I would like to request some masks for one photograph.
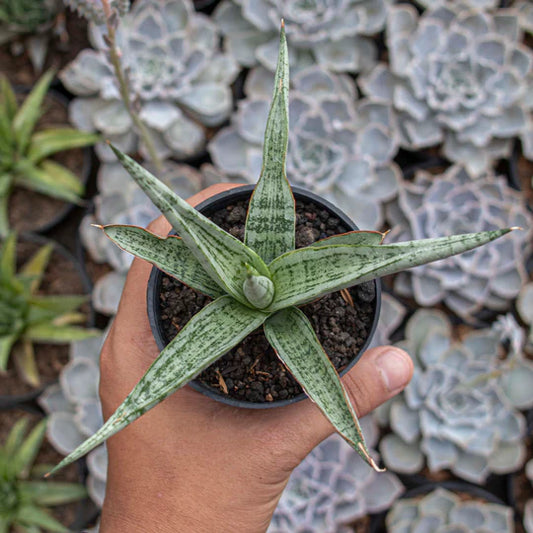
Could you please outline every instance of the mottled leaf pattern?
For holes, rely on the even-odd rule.
[[[312,247],[319,247],[337,245],[348,245],[371,246],[376,246],[381,244],[386,234],[376,231],[353,231],[342,234],[332,236],[315,242],[310,245]]]
[[[170,344],[163,350],[122,404],[108,420],[102,428],[62,461],[51,473],[71,463],[100,444],[166,398],[170,394],[185,384],[238,343],[262,324],[268,315],[241,305],[229,296],[224,296],[211,303],[194,316],[183,328]]]
[[[268,268],[258,255],[247,247],[240,241],[222,230],[215,224],[197,211],[174,193],[165,185],[154,176],[129,157],[118,150],[112,147],[123,166],[177,231],[191,251],[209,274],[225,291],[242,303],[249,305],[243,293],[242,286],[247,273],[245,264],[251,265],[262,275],[269,277]]]
[[[108,237],[124,250],[140,258],[148,261],[163,271],[179,280],[188,286],[211,297],[216,298],[223,295],[223,291],[213,280],[194,256],[181,238],[174,236],[162,238],[144,229],[135,226],[117,225],[110,225],[101,228]]]
[[[335,428],[371,466],[379,470],[369,455],[354,409],[336,371],[316,336],[311,324],[302,311],[294,307],[290,307],[276,313],[268,318],[264,325],[265,335],[279,357],[310,398],[321,410]]]
[[[251,197],[245,230],[245,243],[259,254],[266,263],[295,248],[295,204],[291,189],[287,179],[285,169],[289,130],[289,70],[287,45],[284,28],[282,28],[278,61],[275,79],[273,97],[266,128],[263,152],[263,165],[260,178]]]
[[[274,301],[266,310],[270,312],[278,310],[294,305],[299,305],[331,292],[409,268],[464,252],[493,240],[511,231],[510,228],[492,231],[431,239],[376,246],[355,246],[343,245],[303,248],[287,253],[273,261],[269,266],[276,291]]]

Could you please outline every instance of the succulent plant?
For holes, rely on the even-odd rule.
[[[413,533],[417,532],[448,533],[454,532],[461,533],[514,533],[513,509],[499,504],[467,499],[461,499],[460,495],[442,488],[438,488],[421,498],[401,499],[397,501],[387,515],[386,524],[388,533]]]
[[[305,248],[295,249],[295,201],[285,173],[285,164],[288,142],[288,52],[282,24],[279,59],[275,78],[273,100],[266,126],[263,170],[250,201],[245,228],[244,243],[227,233],[192,207],[131,158],[114,148],[117,158],[181,236],[162,239],[141,228],[121,225],[101,227],[105,234],[126,250],[153,263],[169,274],[214,299],[187,323],[161,353],[125,400],[98,431],[59,464],[54,471],[70,463],[99,445],[177,390],[259,327],[263,326],[266,337],[287,368],[336,429],[372,467],[379,470],[367,449],[352,405],[334,368],[318,340],[310,322],[297,306],[326,294],[414,266],[472,249],[506,234],[509,229],[382,246],[383,234],[376,232],[351,232],[324,239]]]
[[[218,52],[218,33],[212,22],[203,15],[195,12],[190,0],[146,0],[135,4],[131,11],[122,18],[116,30],[116,41],[120,50],[121,60],[131,93],[128,97],[138,111],[138,116],[148,131],[159,157],[163,159],[171,155],[182,158],[195,155],[203,149],[205,141],[205,127],[220,125],[229,115],[232,108],[232,97],[229,85],[237,74],[236,64],[230,56]],[[145,144],[140,142],[127,107],[123,100],[104,38],[106,28],[90,24],[90,39],[96,50],[84,50],[59,75],[65,86],[73,93],[81,97],[71,102],[70,113],[71,119],[79,128],[90,131],[99,131],[124,151],[134,154],[139,148],[144,158],[149,158]],[[107,145],[99,144],[96,149],[102,161],[115,161]]]
[[[44,74],[20,106],[12,89],[6,78],[0,78],[0,236],[5,236],[9,230],[8,213],[8,202],[10,193],[15,186],[24,187],[52,197],[71,202],[79,203],[85,187],[72,172],[49,157],[60,151],[91,145],[96,142],[98,136],[68,128],[52,128],[35,131],[37,123],[42,113],[43,102],[54,74],[50,71]]]
[[[387,293],[382,292],[381,299],[381,305],[379,321],[372,341],[371,346],[383,346],[391,343],[391,336],[396,330],[404,319],[407,312],[407,308],[391,295]]]
[[[524,526],[526,533],[533,533],[533,498],[527,501],[524,512]],[[533,489],[533,458],[526,464],[525,471],[527,477],[531,483]]]
[[[73,502],[83,499],[86,495],[86,491],[83,485],[72,483],[42,481],[36,471],[42,469],[42,465],[33,465],[43,440],[46,428],[46,420],[39,422],[28,435],[28,420],[24,418],[17,421],[12,428],[0,449],[0,531],[7,532],[12,530],[39,533],[42,529],[50,532],[67,533],[69,530],[59,522],[47,511],[47,507]]]
[[[379,63],[366,77],[360,79],[360,86],[371,101],[389,105],[395,114],[401,145],[410,151],[441,144],[442,152],[451,161],[463,164],[475,176],[489,169],[495,160],[509,156],[513,138],[521,137],[525,157],[533,158],[533,122],[530,116],[533,104],[533,53],[520,43],[521,37],[518,14],[513,9],[498,10],[493,13],[479,11],[460,2],[450,2],[443,5],[438,4],[419,15],[412,5],[401,4],[390,8],[387,23],[387,42],[391,67]]]
[[[403,393],[382,408],[378,420],[383,421],[385,410],[392,432],[381,439],[380,450],[385,464],[394,471],[412,474],[422,470],[426,459],[430,472],[449,468],[456,476],[481,484],[490,473],[507,473],[519,469],[525,458],[525,420],[514,404],[530,396],[531,384],[528,378],[522,379],[520,372],[507,375],[507,369],[513,370],[513,362],[500,359],[502,349],[498,335],[491,329],[473,331],[465,336],[463,340],[454,342],[452,327],[446,315],[437,310],[418,310],[408,322],[404,341],[398,344],[413,357],[415,365],[414,377]]]
[[[61,12],[61,0],[0,0],[0,45],[9,42],[23,38],[22,50],[26,48],[35,71],[41,71],[45,61],[50,33],[57,15]]]
[[[37,400],[48,416],[47,435],[48,440],[57,451],[65,455],[70,453],[89,436],[100,428],[103,424],[100,399],[98,394],[99,378],[99,355],[106,333],[100,336],[70,343],[69,363],[61,371],[59,383],[47,387]],[[103,504],[107,475],[107,453],[105,445],[100,445],[87,456],[88,477],[86,481],[89,496],[100,508]]]
[[[528,326],[529,330],[527,345],[526,350],[533,352],[533,283],[527,283],[522,289],[519,294],[516,304],[518,313],[523,322]]]
[[[103,8],[103,0],[63,0],[65,4],[72,9],[77,11],[80,15],[93,22],[99,24],[105,23],[105,16]],[[105,0],[109,5],[110,9],[116,12],[120,16],[124,16],[128,11],[130,7],[130,0]]]
[[[488,10],[493,9],[498,7],[500,3],[499,0],[460,0],[462,4],[469,7],[473,9],[482,10]],[[417,4],[421,5],[425,8],[433,8],[448,5],[456,0],[415,0]]]
[[[392,230],[389,236],[392,241],[435,237],[437,233],[448,235],[465,229],[479,231],[494,229],[501,225],[522,226],[526,231],[516,233],[510,238],[499,242],[490,248],[483,248],[461,256],[418,268],[406,273],[401,273],[395,280],[395,292],[399,295],[414,297],[419,305],[433,306],[441,301],[466,321],[473,322],[484,308],[500,312],[506,310],[528,279],[525,264],[532,251],[533,227],[533,218],[527,208],[523,197],[507,185],[504,178],[486,174],[474,180],[462,166],[453,166],[442,175],[434,176],[426,172],[418,171],[413,182],[402,181],[397,200],[388,206],[387,214]]]
[[[94,261],[110,264],[113,270],[97,280],[94,287],[92,297],[93,306],[97,311],[107,315],[116,314],[126,275],[132,260],[131,255],[121,250],[100,232],[96,234],[89,224],[100,224],[105,221],[115,224],[127,224],[139,226],[146,226],[158,216],[159,212],[119,163],[104,163],[100,167],[97,177],[98,195],[94,198],[95,210],[94,214],[86,216],[80,225],[81,240]],[[167,186],[185,198],[197,193],[200,189],[216,182],[227,181],[227,177],[215,171],[208,165],[202,166],[201,172],[191,167],[167,160],[163,162],[163,167],[159,177]],[[147,164],[147,169],[155,170],[153,165]]]
[[[519,14],[519,20],[522,27],[527,33],[533,34],[533,7],[529,1],[525,0],[514,1],[513,5],[517,10]]]
[[[287,156],[287,175],[291,183],[314,191],[340,207],[362,227],[368,229],[379,228],[383,222],[382,203],[393,198],[397,193],[400,171],[392,159],[399,150],[388,107],[362,100],[356,103],[357,93],[354,82],[346,76],[334,75],[316,66],[303,70],[292,78],[290,102],[292,128],[289,135],[291,149]],[[230,126],[220,131],[209,144],[208,148],[216,166],[229,174],[254,182],[261,171],[262,128],[267,116],[273,79],[267,70],[257,68],[249,74],[245,88],[248,98],[239,102],[238,110]]]
[[[34,356],[33,343],[62,343],[93,336],[94,331],[75,325],[86,320],[85,315],[75,311],[86,300],[86,296],[59,296],[39,295],[38,290],[53,249],[51,244],[40,248],[16,274],[15,268],[16,260],[16,236],[11,234],[4,240],[0,253],[0,372],[6,372],[9,359],[12,353],[23,380],[36,387],[39,383],[39,376]]]
[[[291,51],[291,63],[294,71],[316,63],[328,70],[340,72],[356,72],[367,69],[374,63],[377,55],[377,46],[368,36],[379,33],[384,27],[389,0],[348,0],[341,2],[300,2],[296,0],[288,0],[284,2],[277,0],[224,0],[215,11],[214,17],[225,38],[225,47],[237,60],[242,66],[251,67],[261,64],[272,72],[276,66],[277,44],[277,32],[280,19],[284,19]]]
[[[389,507],[403,491],[404,487],[395,475],[389,472],[379,475],[367,468],[362,460],[346,442],[339,435],[332,435],[313,450],[293,472],[279,502],[267,533],[305,533],[310,532],[339,533],[343,525],[351,523],[368,514],[381,512]],[[369,447],[373,447],[377,443],[378,431],[370,416],[361,419],[361,426]]]

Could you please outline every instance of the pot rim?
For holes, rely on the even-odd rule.
[[[147,287],[147,311],[151,329],[159,350],[163,350],[167,344],[159,316],[159,302],[160,286],[163,273],[153,265]],[[251,409],[264,409],[281,407],[298,402],[307,398],[305,392],[287,400],[277,400],[270,402],[251,402],[243,400],[238,400],[217,392],[213,389],[195,379],[187,383],[197,391],[213,399],[229,405]],[[217,194],[205,200],[195,207],[198,211],[211,213],[228,204],[229,200],[236,201],[248,198],[255,189],[255,185],[243,185]],[[313,202],[323,207],[340,219],[342,223],[352,231],[359,229],[353,221],[343,212],[331,203],[312,192],[298,186],[291,186],[295,199],[301,199]],[[377,327],[381,308],[381,283],[379,278],[373,280],[375,289],[374,312],[371,328],[366,340],[356,356],[338,375],[342,376],[352,369],[363,354],[369,347]]]

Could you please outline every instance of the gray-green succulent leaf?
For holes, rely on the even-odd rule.
[[[215,298],[189,321],[161,353],[140,381],[102,428],[64,459],[52,472],[69,464],[100,444],[184,385],[261,325],[280,359],[337,430],[374,469],[380,470],[369,454],[351,401],[308,320],[296,306],[332,292],[385,275],[472,249],[508,233],[510,229],[383,245],[384,234],[373,231],[354,231],[324,239],[309,247],[295,250],[295,201],[285,175],[288,132],[288,55],[283,26],[272,105],[267,122],[261,175],[251,199],[246,223],[244,243],[224,231],[182,199],[141,166],[117,149],[112,147],[124,167],[180,235],[161,238],[139,227],[114,225],[101,227],[104,233],[125,250],[150,262],[187,285]]]

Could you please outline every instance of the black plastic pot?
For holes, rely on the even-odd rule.
[[[83,286],[84,293],[90,296],[92,289],[92,284],[87,274],[78,261],[66,248],[57,242],[40,235],[29,233],[24,233],[19,236],[19,241],[34,243],[41,246],[47,244],[52,243],[54,247],[54,252],[62,256],[74,266]],[[43,391],[45,387],[52,383],[44,383],[41,387],[23,394],[15,395],[0,395],[0,411],[17,408],[22,408],[31,409],[35,404],[34,402]],[[86,325],[88,327],[93,327],[95,320],[95,313],[89,298],[88,303],[89,308]]]
[[[439,488],[445,489],[451,492],[458,493],[465,493],[477,499],[485,501],[488,503],[497,504],[504,506],[508,506],[508,504],[492,493],[480,486],[471,484],[463,481],[446,481],[442,482],[429,482],[406,491],[400,498],[405,499],[415,498],[419,496],[424,496]],[[369,528],[369,533],[387,533],[385,522],[388,510],[378,514],[372,515]]]
[[[59,209],[51,220],[39,226],[31,228],[30,232],[41,233],[46,233],[55,227],[64,220],[73,209],[77,205],[63,200],[63,206]],[[94,162],[94,153],[91,147],[78,148],[83,151],[83,163],[81,172],[79,176],[80,181],[86,189],[91,174]],[[52,88],[50,88],[45,98],[50,98],[68,110],[69,100],[65,95]],[[16,87],[16,92],[20,94],[26,94],[30,92],[30,88],[24,87]]]
[[[153,266],[149,280],[147,291],[147,311],[152,331],[158,347],[161,351],[168,343],[162,325],[160,317],[160,305],[159,301],[162,277],[162,272]],[[306,399],[306,395],[302,393],[290,399],[268,402],[252,402],[237,400],[220,393],[197,380],[193,380],[188,384],[196,390],[211,398],[233,406],[257,409],[264,409],[284,406]],[[196,207],[202,214],[209,216],[230,204],[247,199],[251,196],[255,186],[251,185],[245,185],[216,195],[203,202]],[[317,204],[339,219],[350,231],[359,229],[350,218],[330,203],[313,193],[299,187],[291,187],[296,199]],[[356,357],[339,373],[343,375],[351,369],[369,346],[376,329],[379,317],[381,304],[381,285],[378,278],[374,283],[376,296],[373,320],[369,335]]]

